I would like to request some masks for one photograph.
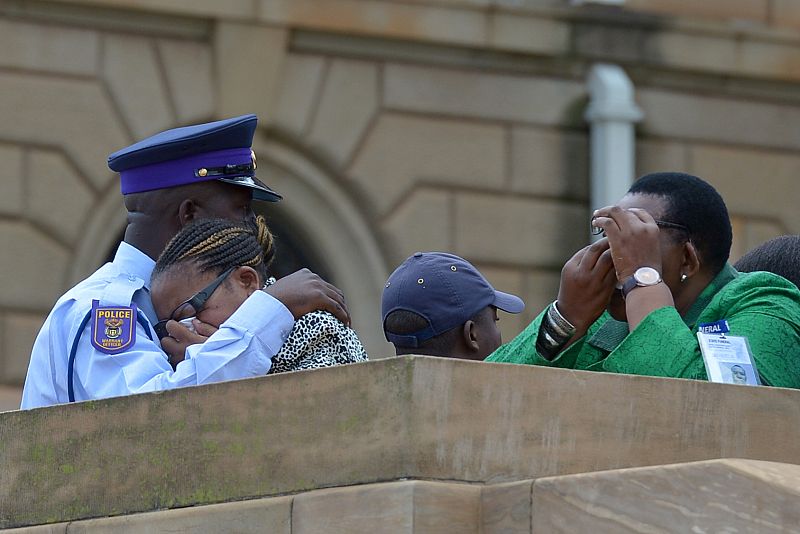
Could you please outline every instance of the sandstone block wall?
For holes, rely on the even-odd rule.
[[[307,492],[318,489],[411,479],[469,484],[437,493],[436,502],[468,500],[470,506],[453,506],[455,521],[474,522],[479,492],[472,485],[494,485],[576,473],[729,457],[800,464],[798,391],[552,369],[423,357],[404,357],[170,391],[0,414],[0,528],[34,525]],[[369,494],[377,503],[363,516],[341,519],[344,531],[352,521],[377,521],[381,501],[399,514],[394,520],[406,524],[411,503],[417,511],[428,486],[383,487],[385,491]],[[524,496],[531,483],[496,487],[479,496],[492,504],[497,524],[525,513]],[[294,498],[295,512],[307,505],[309,526],[333,510],[361,500],[360,488]],[[424,516],[435,522],[435,508]]]
[[[763,533],[770,532],[798,532],[800,523],[800,466],[748,460],[717,460],[704,462],[619,470],[569,476],[537,479],[533,485],[532,514],[532,532],[553,533],[591,532],[596,533],[630,533],[643,531],[680,532],[698,531]]]
[[[324,533],[447,534],[451,533],[514,534],[657,532],[679,532],[699,530],[718,532],[797,532],[800,497],[800,466],[750,460],[726,459],[525,480],[506,484],[482,485],[451,482],[403,481],[316,490],[294,495],[30,527],[9,530],[15,534],[86,534],[106,532],[167,534],[172,532],[215,533],[219,532],[301,534]]]

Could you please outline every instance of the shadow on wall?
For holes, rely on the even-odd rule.
[[[576,99],[564,110],[563,123],[575,129],[563,137],[559,148],[561,161],[560,169],[562,173],[561,179],[565,181],[564,189],[567,193],[567,199],[580,202],[585,206],[587,225],[576,228],[566,224],[561,226],[563,242],[579,242],[589,244],[589,234],[588,223],[590,208],[591,153],[589,125],[583,117],[589,102],[588,95]],[[577,250],[567,251],[562,263],[566,262]]]
[[[321,258],[318,251],[308,246],[309,240],[297,223],[292,218],[280,205],[266,205],[262,204],[255,206],[255,211],[265,217],[275,240],[275,259],[270,269],[271,275],[280,278],[303,268],[307,268],[333,284],[337,284],[336,278],[331,273],[329,268]]]
[[[22,386],[0,386],[0,412],[20,409],[19,408],[22,395]]]

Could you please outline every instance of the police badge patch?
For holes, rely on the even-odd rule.
[[[92,304],[91,339],[92,345],[98,350],[108,354],[116,354],[132,347],[135,343],[137,310],[135,303],[130,306],[101,307],[98,300],[94,300]]]

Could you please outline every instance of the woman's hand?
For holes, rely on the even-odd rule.
[[[592,225],[603,229],[609,243],[618,282],[622,284],[640,267],[652,267],[662,274],[662,254],[659,228],[654,218],[645,210],[638,208],[623,209],[617,206],[612,206],[595,211]],[[631,332],[651,313],[657,309],[668,306],[674,306],[674,301],[670,290],[664,282],[654,286],[638,287],[631,291],[625,299],[626,318]]]
[[[562,269],[557,305],[561,315],[576,327],[575,339],[581,337],[592,323],[601,315],[607,306],[615,287],[614,265],[611,259],[611,253],[608,240],[604,238],[576,252]]]
[[[593,225],[602,229],[607,237],[618,282],[623,283],[640,267],[649,266],[662,273],[662,255],[659,237],[659,229],[654,219],[647,211],[637,208],[624,209],[617,206],[612,206],[596,210],[593,215]]]
[[[309,312],[319,310],[329,312],[346,325],[350,327],[351,321],[343,293],[337,288],[309,270],[305,268],[278,280],[264,290],[271,295],[281,301],[296,319]]]
[[[169,357],[170,363],[174,369],[179,363],[185,359],[185,351],[188,346],[196,344],[201,344],[206,341],[213,331],[209,333],[205,326],[216,329],[212,326],[197,320],[194,325],[197,333],[193,332],[184,325],[171,319],[166,325],[169,336],[161,339],[161,346],[164,351]],[[207,332],[208,336],[202,334]],[[201,328],[197,327],[202,324]]]

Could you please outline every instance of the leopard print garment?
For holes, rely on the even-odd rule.
[[[286,341],[279,351],[272,359],[272,366],[267,374],[275,374],[285,372],[334,366],[368,360],[367,354],[355,331],[345,325],[330,313],[322,311],[314,311],[302,316],[297,320]],[[274,279],[270,279],[266,285],[274,284]]]

